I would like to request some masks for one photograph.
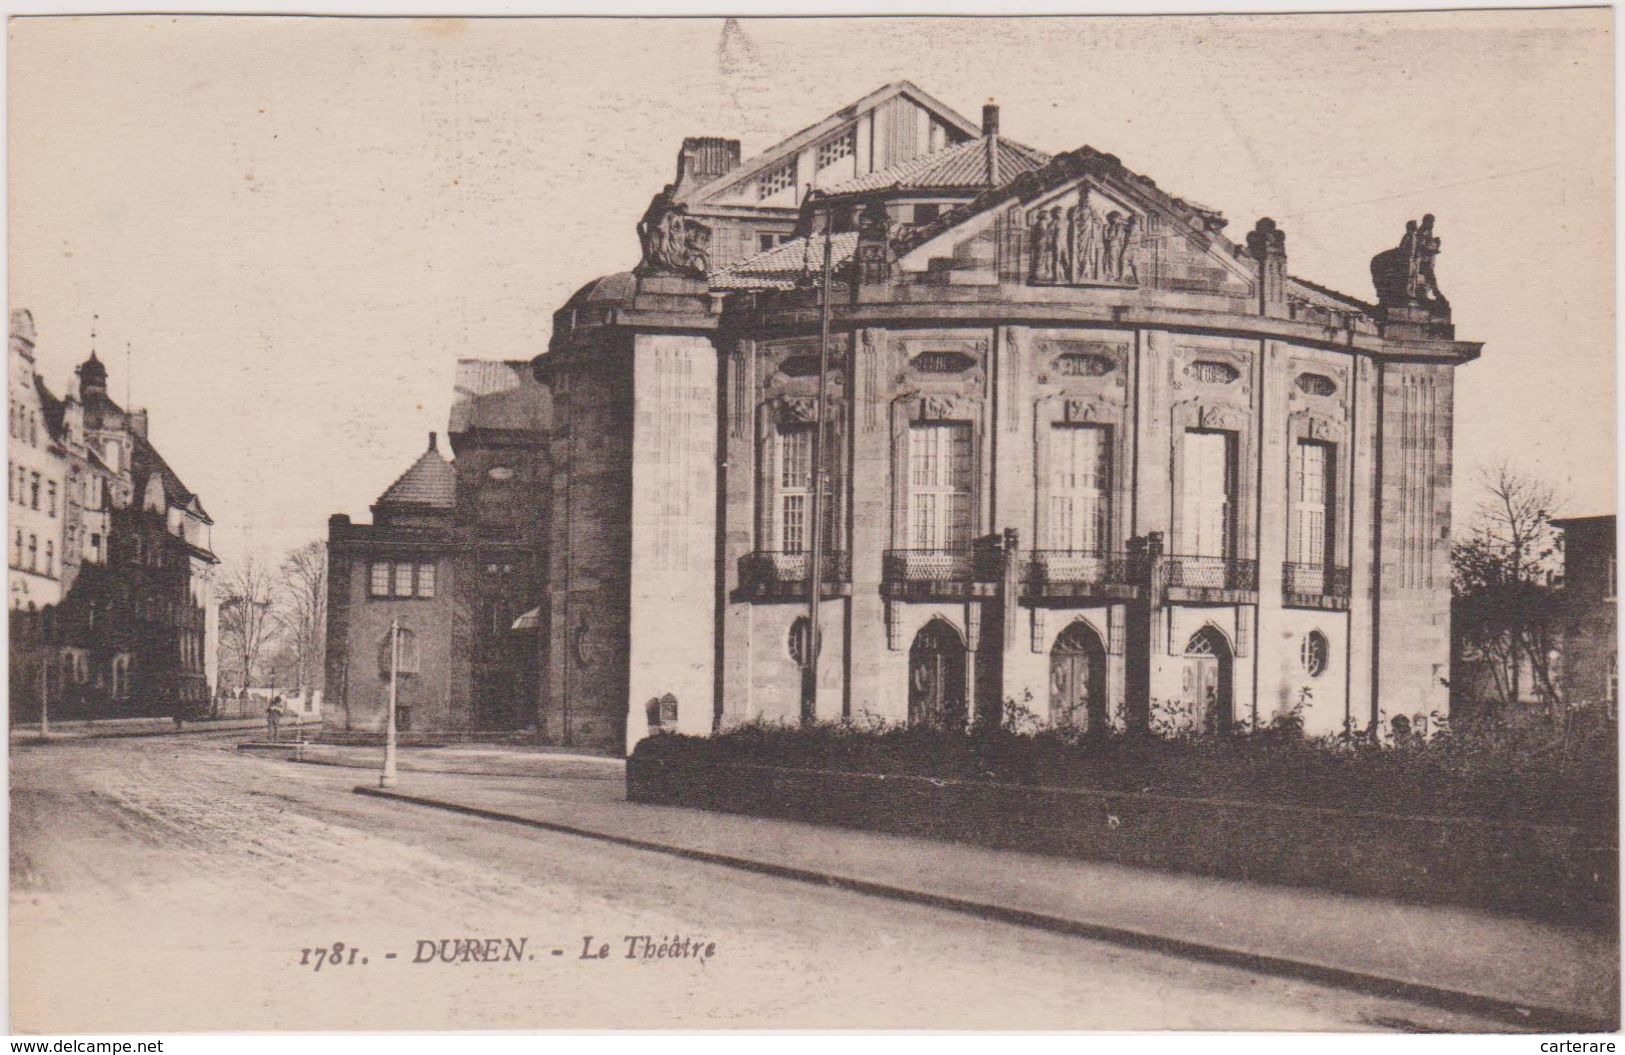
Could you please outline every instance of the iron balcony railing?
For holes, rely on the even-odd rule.
[[[1171,588],[1237,591],[1257,591],[1258,567],[1256,561],[1213,556],[1171,555],[1165,558],[1165,584]]]
[[[1350,568],[1344,567],[1288,562],[1283,565],[1283,594],[1341,599],[1347,599],[1351,592]]]
[[[1127,554],[1084,550],[1034,550],[1023,563],[1022,574],[1024,580],[1035,587],[1048,584],[1081,585],[1134,585],[1144,565]]]
[[[890,582],[935,583],[994,581],[998,578],[1000,571],[997,561],[989,555],[980,555],[972,546],[956,549],[897,549],[884,551],[883,560],[883,578]]]
[[[812,564],[810,551],[756,551],[743,555],[740,560],[740,576],[742,583],[764,587],[780,586],[807,582]],[[821,555],[822,581],[826,583],[846,583],[850,581],[850,558],[846,552],[826,552]]]

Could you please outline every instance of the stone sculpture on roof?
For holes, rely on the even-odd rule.
[[[1420,223],[1414,220],[1407,222],[1406,231],[1397,247],[1381,252],[1372,258],[1371,270],[1379,301],[1384,305],[1448,308],[1448,302],[1438,288],[1434,270],[1434,260],[1442,248],[1442,240],[1434,234],[1434,215],[1426,214]]]
[[[642,259],[637,270],[642,274],[664,273],[705,278],[709,272],[710,227],[688,216],[686,206],[672,203],[668,190],[656,196],[637,227],[642,249]]]

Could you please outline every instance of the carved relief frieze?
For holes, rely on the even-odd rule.
[[[1115,415],[1110,415],[1102,401],[1097,399],[1079,398],[1065,398],[1063,410],[1064,420],[1069,423],[1100,423],[1115,419]]]
[[[965,396],[954,394],[930,394],[916,397],[918,401],[915,420],[929,421],[952,420],[974,420],[978,415],[978,408],[975,401]]]
[[[768,406],[778,422],[784,425],[812,424],[816,422],[818,401],[816,395],[784,395],[768,402]],[[825,422],[838,422],[840,415],[840,403],[835,397],[827,397],[826,402]]]
[[[1292,434],[1308,440],[1337,443],[1344,439],[1345,427],[1341,420],[1334,420],[1328,413],[1305,410],[1292,414],[1290,420]]]
[[[1188,422],[1187,427],[1203,429],[1240,432],[1246,431],[1250,423],[1250,414],[1247,407],[1228,402],[1199,397],[1174,404],[1172,418],[1177,422]]]
[[[1070,190],[1060,197],[1048,199],[1029,209],[1024,220],[1029,282],[1040,285],[1138,285],[1146,247],[1145,218],[1087,185],[1079,183],[1073,196]]]

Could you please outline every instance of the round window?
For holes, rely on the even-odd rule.
[[[809,623],[807,617],[803,616],[795,619],[791,627],[788,640],[788,648],[791,659],[798,667],[806,665],[806,657],[808,653]],[[818,650],[821,655],[822,642],[820,640]]]
[[[1329,644],[1327,638],[1317,630],[1311,630],[1304,638],[1301,645],[1301,661],[1304,669],[1311,677],[1317,677],[1323,674],[1327,668],[1329,660]]]

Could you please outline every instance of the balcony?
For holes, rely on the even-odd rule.
[[[810,552],[802,551],[754,551],[741,557],[739,563],[739,594],[743,599],[758,600],[807,599],[809,586]],[[850,591],[850,558],[846,552],[829,552],[822,555],[822,597],[846,596]]]
[[[1349,568],[1314,564],[1284,563],[1283,568],[1282,590],[1284,606],[1333,610],[1348,610],[1351,593],[1351,578]]]
[[[1169,601],[1232,603],[1255,603],[1257,599],[1258,571],[1257,561],[1213,556],[1171,555],[1165,558],[1163,584]]]
[[[1143,573],[1143,562],[1133,560],[1127,554],[1077,550],[1035,550],[1022,563],[1020,583],[1022,600],[1062,602],[1078,599],[1129,600],[1139,595],[1139,576]]]
[[[1001,555],[994,551],[983,553],[971,547],[956,549],[902,549],[885,551],[882,564],[883,594],[888,597],[906,600],[933,600],[993,596],[1002,573]]]

